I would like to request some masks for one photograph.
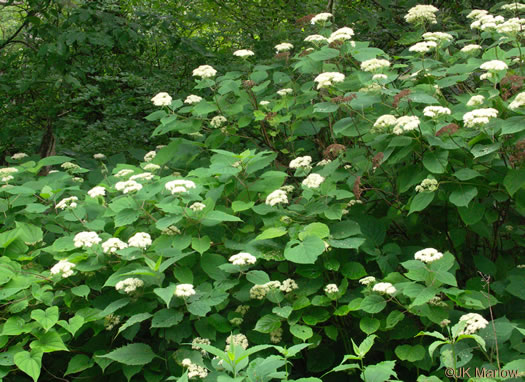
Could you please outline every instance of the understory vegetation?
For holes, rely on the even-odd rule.
[[[101,12],[101,3],[78,3],[63,29],[33,18],[56,17],[69,6],[65,1],[57,14],[43,1],[28,21],[43,36],[55,34],[55,45],[42,42],[38,50],[15,51],[18,23],[6,24],[0,52],[12,60],[0,73],[0,86],[11,96],[1,109],[5,167],[0,167],[0,381],[208,381],[231,382],[299,381],[432,382],[465,380],[478,382],[521,381],[525,375],[525,165],[525,68],[524,25],[525,3],[513,2],[440,2],[431,5],[377,0],[378,14],[375,19],[343,19],[344,10],[361,9],[363,16],[375,9],[367,2],[336,3],[307,2],[275,24],[257,22],[232,10],[228,15],[245,28],[209,23],[193,38],[177,35],[168,43],[156,29],[169,28],[176,13],[160,15],[162,10],[187,14],[181,24],[199,23],[193,8],[180,2],[170,8],[152,1],[149,9],[139,1]],[[231,4],[226,0],[222,7],[205,1],[207,16],[221,18]],[[38,70],[16,74],[15,65],[38,62]],[[193,47],[197,53],[177,57],[178,44]],[[178,65],[183,66],[172,83],[166,75]],[[33,136],[37,124],[44,137],[40,143]],[[383,40],[371,36],[376,30],[386,31]],[[162,53],[143,48],[153,42]],[[211,44],[218,44],[213,54],[206,53]],[[105,55],[119,60],[97,61]],[[5,9],[19,4],[8,0]]]

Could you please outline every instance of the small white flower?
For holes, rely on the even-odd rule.
[[[134,171],[130,169],[123,169],[119,171],[115,174],[115,177],[125,177],[133,173]]]
[[[105,188],[101,186],[97,186],[91,189],[87,192],[88,194],[91,198],[95,198],[99,196],[105,196],[106,192]]]
[[[186,192],[190,189],[193,189],[197,187],[193,181],[178,179],[180,180],[175,180],[168,182],[165,184],[165,188],[170,191],[171,191],[172,194],[178,193],[182,193]]]
[[[226,340],[226,344],[225,351],[229,351],[230,349],[230,345],[233,344],[236,346],[240,346],[245,350],[248,348],[249,344],[246,336],[242,334],[237,334],[233,335],[230,335]]]
[[[511,18],[502,23],[496,25],[496,31],[501,34],[505,34],[507,35],[514,36],[521,32],[522,27],[521,22],[522,22],[520,19],[516,18]]]
[[[318,174],[314,173],[313,173],[307,176],[307,178],[303,180],[302,185],[309,188],[317,188],[321,185],[320,184],[324,182],[325,178]]]
[[[320,161],[315,165],[318,166],[325,166],[331,163],[332,161],[329,159],[324,159]]]
[[[473,334],[479,330],[484,328],[490,323],[479,314],[475,313],[470,313],[464,315],[460,317],[459,322],[467,322],[467,325],[460,334],[466,334],[468,335]]]
[[[331,86],[335,83],[343,82],[345,78],[345,75],[341,73],[335,72],[326,72],[318,75],[313,81],[318,83],[317,88],[318,89]]]
[[[379,293],[384,294],[392,295],[397,291],[395,287],[390,283],[386,282],[382,282],[374,285],[372,290]]]
[[[131,182],[132,181],[143,180],[150,180],[154,178],[154,175],[149,172],[145,172],[143,173],[137,174],[130,177]]]
[[[320,13],[314,16],[311,20],[311,24],[313,25],[319,22],[325,22],[325,21],[334,16],[330,13],[326,13]]]
[[[372,80],[385,80],[389,77],[387,75],[383,74],[375,74],[372,76]]]
[[[378,59],[374,58],[374,59],[367,60],[362,62],[360,68],[361,66],[361,70],[368,72],[373,72],[387,68],[391,65],[389,61],[384,59]]]
[[[189,208],[195,212],[202,211],[206,206],[206,205],[200,202],[194,202]]]
[[[202,349],[199,345],[202,344],[211,345],[211,341],[210,340],[206,338],[197,337],[192,340],[192,349],[195,350],[200,350],[201,354],[205,356],[208,354],[206,350]]]
[[[447,33],[441,32],[427,32],[422,35],[422,36],[424,40],[429,41],[434,41],[438,43],[439,44],[443,42],[451,41],[453,40],[453,36]]]
[[[498,110],[491,108],[483,108],[481,109],[477,109],[470,112],[464,114],[463,119],[465,126],[469,128],[487,124],[491,118],[496,118],[498,114]]]
[[[237,254],[230,257],[229,260],[233,265],[237,265],[242,266],[256,263],[256,258],[252,255],[249,253],[247,253],[242,252]]]
[[[272,206],[273,206],[280,203],[284,204],[288,204],[289,203],[287,195],[285,191],[283,190],[277,189],[271,193],[267,196],[265,204]]]
[[[389,127],[394,126],[397,124],[397,119],[394,115],[388,114],[386,114],[379,117],[374,124],[372,130],[374,132],[380,132],[385,128]]]
[[[14,179],[14,177],[10,175],[6,175],[8,176],[4,176],[0,178],[2,182],[6,182],[6,183]],[[2,186],[3,187],[6,185]]]
[[[259,105],[264,106],[268,105],[269,103],[270,105],[270,101],[264,100],[262,101],[260,101]]]
[[[368,276],[359,280],[359,283],[366,286],[370,284],[375,282],[376,280],[377,279],[373,276]]]
[[[62,168],[67,170],[68,169],[77,169],[81,167],[71,162],[64,162],[61,166]]]
[[[315,35],[310,35],[305,38],[304,41],[307,42],[312,42],[327,41],[328,39],[322,35],[314,34]]]
[[[281,96],[284,96],[288,94],[292,94],[293,93],[293,89],[289,88],[284,88],[286,89],[282,89],[278,91],[277,90],[277,94]]]
[[[502,61],[498,60],[493,60],[485,62],[480,66],[480,70],[481,69],[489,71],[500,71],[508,69],[508,67],[506,63]]]
[[[283,292],[285,293],[289,293],[299,288],[297,284],[294,280],[289,278],[290,279],[285,279],[282,283],[279,289]]]
[[[524,104],[525,106],[525,92],[521,92],[523,93],[519,93],[515,98],[509,105],[509,109],[514,110],[523,106]]]
[[[91,247],[95,244],[101,243],[99,242],[103,239],[101,239],[96,232],[81,232],[77,234],[76,234],[74,238],[74,243],[75,247],[79,248],[80,247]]]
[[[442,253],[433,248],[427,248],[416,252],[414,256],[415,259],[426,263],[430,263],[440,259],[444,256],[443,255]]]
[[[303,167],[307,168],[311,166],[310,165],[312,161],[312,157],[310,156],[305,156],[301,157],[298,157],[293,160],[289,163],[289,167],[292,168],[299,168]]]
[[[293,47],[294,46],[290,43],[288,43],[284,42],[277,45],[275,47],[277,53],[285,51],[288,51],[292,49]]]
[[[484,103],[485,97],[481,95],[473,95],[469,100],[466,105],[470,107],[477,106],[478,106]]]
[[[469,44],[465,46],[461,49],[461,52],[466,53],[468,53],[480,50],[483,48],[480,45],[476,44]]]
[[[250,297],[251,299],[255,299],[262,300],[266,295],[268,291],[268,289],[264,284],[262,285],[254,285],[250,290]]]
[[[431,5],[416,5],[415,7],[411,8],[408,12],[404,17],[407,23],[422,24],[427,21],[432,24],[436,24],[437,22],[435,13],[439,11],[439,9]]]
[[[171,236],[177,235],[181,234],[181,233],[180,229],[175,226],[172,225],[167,228],[161,231],[161,234]]]
[[[98,159],[101,160],[106,159],[106,156],[105,155],[101,153],[96,153],[98,154],[94,154],[93,157],[94,159]]]
[[[354,36],[354,32],[352,28],[347,27],[343,27],[333,32],[332,33],[328,39],[328,42],[331,43],[340,40],[346,41],[344,40],[350,40]],[[352,46],[356,45],[354,44],[356,43],[352,42]]]
[[[269,333],[271,342],[276,344],[282,341],[283,328],[277,328]]]
[[[238,50],[233,53],[234,56],[240,57],[244,57],[253,56],[254,54],[254,52],[250,50],[242,49],[243,50]]]
[[[161,167],[159,165],[151,163],[147,163],[144,167],[144,170],[151,171],[155,171],[160,169]]]
[[[128,245],[131,247],[135,247],[142,248],[144,249],[152,244],[151,236],[147,233],[143,232],[138,232],[128,240]]]
[[[444,115],[449,115],[451,114],[451,110],[449,108],[440,106],[428,106],[424,108],[423,113],[426,116],[431,118],[435,118]]]
[[[184,103],[188,104],[192,104],[197,103],[201,101],[202,101],[202,97],[195,95],[191,94],[193,95],[189,95],[185,100]]]
[[[72,180],[73,182],[80,183],[84,182],[84,179],[80,177],[73,177]]]
[[[150,162],[155,158],[156,154],[156,152],[155,151],[151,151],[147,153],[146,153],[144,157],[144,161],[146,162]]]
[[[155,106],[167,106],[171,105],[172,99],[172,98],[168,93],[164,92],[161,92],[154,96],[151,100]]]
[[[215,128],[217,128],[223,125],[228,120],[223,116],[220,115],[218,116],[213,117],[210,123],[211,126]]]
[[[438,182],[436,179],[426,178],[419,185],[415,187],[415,191],[418,192],[424,192],[426,191],[433,192],[438,189]]]
[[[193,70],[193,76],[196,76],[204,78],[208,78],[213,77],[216,75],[217,71],[212,67],[208,65],[202,65],[197,68]]]
[[[281,187],[280,188],[280,189],[288,193],[290,193],[294,191],[295,187],[292,185],[285,185]]]
[[[177,284],[174,294],[178,297],[184,298],[185,297],[189,297],[196,294],[196,290],[195,292],[194,287],[192,284],[179,284],[178,286]]]
[[[29,156],[25,153],[21,152],[17,153],[16,153],[11,156],[11,159],[16,160],[22,159],[26,157],[28,157]]]
[[[325,293],[328,294],[334,294],[339,292],[339,290],[336,284],[328,284],[324,289]]]
[[[110,254],[114,253],[118,250],[123,249],[128,247],[128,245],[124,242],[117,238],[110,238],[101,244],[104,253],[110,253]]]
[[[416,129],[419,127],[420,121],[418,117],[416,116],[403,116],[399,118],[398,118],[395,126],[393,132],[397,135],[407,131],[411,131]],[[397,133],[396,131],[397,128]]]
[[[466,17],[470,19],[477,19],[488,14],[488,12],[487,10],[483,10],[475,9],[477,10],[472,10]]]
[[[111,314],[110,314],[104,318],[104,326],[108,331],[112,330],[115,326],[119,324],[121,320],[120,316]]]
[[[69,262],[66,260],[61,260],[50,269],[50,273],[54,275],[60,273],[63,278],[67,278],[73,274],[73,269],[76,265],[73,263]]]
[[[409,48],[409,51],[412,52],[425,53],[432,49],[437,47],[437,43],[433,41],[423,41],[425,42],[420,42],[413,45]]]
[[[123,289],[125,293],[130,294],[134,292],[138,287],[142,287],[145,283],[143,281],[137,278],[128,278],[119,282],[115,285],[115,289],[118,291]]]
[[[62,199],[56,206],[55,208],[58,209],[75,208],[77,207],[77,203],[74,201],[78,201],[78,199],[76,196],[72,196],[72,197]]]
[[[143,187],[141,184],[133,180],[130,180],[126,181],[117,182],[115,187],[118,191],[122,191],[125,194],[135,191],[140,191]]]

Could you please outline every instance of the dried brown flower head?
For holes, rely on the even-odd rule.
[[[273,119],[277,114],[276,112],[271,112],[267,113],[264,119],[264,120],[269,121]]]
[[[356,94],[351,94],[351,95],[346,97],[340,96],[331,98],[331,102],[334,103],[338,104],[342,103],[349,102],[355,98],[356,98]]]
[[[339,144],[335,143],[337,144],[332,144],[327,147],[323,152],[323,157],[326,159],[334,159],[346,150],[346,146]]]
[[[245,89],[249,89],[255,86],[257,84],[254,81],[250,80],[246,80],[244,81],[243,82],[243,86]]]
[[[460,127],[456,124],[452,123],[451,124],[444,126],[444,127],[437,131],[435,135],[438,137],[446,133],[447,133],[450,135],[454,134],[459,128]]]
[[[379,153],[375,155],[372,159],[373,168],[376,168],[380,166],[382,161],[384,157],[384,153],[383,152],[379,152]]]
[[[356,200],[360,200],[361,195],[362,193],[362,189],[360,188],[361,182],[361,176],[357,176],[353,186],[353,192],[355,196]]]
[[[304,16],[296,20],[296,24],[301,25],[310,23],[310,22],[315,15],[316,14],[310,14],[305,16]]]
[[[395,96],[394,95],[394,100],[392,105],[395,109],[396,108],[398,107],[401,100],[409,95],[412,92],[408,89],[405,89],[401,91]]]
[[[523,84],[525,77],[517,75],[507,75],[501,80],[500,85],[501,96],[503,100],[507,100],[520,91],[523,86]]]
[[[284,60],[288,61],[288,60],[290,56],[290,52],[280,52],[275,55],[274,58],[280,60]]]

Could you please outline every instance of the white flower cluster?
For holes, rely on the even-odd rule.
[[[287,195],[285,191],[278,189],[272,192],[267,196],[265,204],[272,206],[273,206],[280,203],[287,204],[289,203]]]
[[[475,19],[475,21],[471,23],[471,29],[478,29],[482,31],[488,30],[489,31],[495,31],[498,25],[503,23],[505,21],[504,17],[500,16],[494,16],[490,14],[484,10],[478,10],[480,11],[471,17],[468,17],[476,11],[473,11],[466,17]]]
[[[182,366],[187,368],[188,370],[188,378],[191,379],[197,377],[203,379],[201,378],[206,378],[208,375],[208,370],[205,368],[191,362],[192,361],[188,358],[184,358],[182,362]]]
[[[327,41],[328,39],[322,35],[314,34],[315,35],[310,35],[305,38],[304,41],[307,42],[314,42]]]
[[[237,265],[242,266],[256,263],[256,258],[252,255],[249,253],[242,252],[237,254],[230,257],[229,260],[233,265]]]
[[[192,211],[196,212],[201,211],[206,207],[206,205],[200,202],[195,202],[189,207]]]
[[[330,13],[326,13],[320,13],[314,16],[311,20],[311,24],[313,25],[319,22],[323,22],[327,21],[330,17],[332,17],[334,16]]]
[[[212,66],[208,65],[202,65],[192,71],[193,76],[197,76],[203,78],[209,78],[215,76],[217,72]]]
[[[373,72],[387,68],[391,65],[389,61],[385,59],[378,59],[374,58],[374,59],[367,60],[362,62],[360,66],[363,71],[369,72]]]
[[[525,92],[521,92],[523,93],[519,93],[515,98],[509,105],[509,109],[514,110],[523,106],[524,104],[525,106]]]
[[[462,331],[460,334],[466,334],[468,335],[473,334],[479,330],[485,328],[489,324],[488,321],[483,318],[480,314],[474,313],[470,313],[461,316],[459,320],[461,322],[466,322],[467,326]]]
[[[288,51],[292,49],[293,47],[294,46],[290,43],[285,42],[277,45],[275,47],[277,53],[285,51]]]
[[[482,95],[473,95],[469,100],[466,105],[470,107],[477,106],[478,106],[484,103],[485,97]]]
[[[501,23],[496,26],[496,31],[501,34],[505,34],[507,35],[514,36],[521,32],[524,21],[523,19],[515,18],[511,18]]]
[[[155,151],[151,151],[147,153],[146,153],[144,157],[144,161],[146,162],[150,162],[155,158],[156,154],[156,152]]]
[[[283,329],[281,328],[277,328],[269,333],[271,342],[276,344],[282,341]]]
[[[425,41],[414,44],[409,49],[410,52],[426,53],[432,49],[437,47],[437,43],[434,41]]]
[[[240,314],[244,316],[248,311],[249,311],[250,307],[249,305],[239,305],[235,310],[235,312]]]
[[[483,108],[481,109],[477,109],[467,113],[463,115],[463,120],[466,127],[474,127],[487,124],[491,118],[496,118],[498,114],[498,110],[491,108]]]
[[[309,175],[302,181],[302,185],[309,188],[317,188],[324,182],[325,178],[320,175],[316,173],[313,173]]]
[[[108,331],[112,330],[115,326],[119,324],[121,320],[120,316],[118,315],[109,314],[109,315],[104,318],[104,326],[107,331]]]
[[[127,279],[120,281],[115,285],[115,289],[118,291],[123,290],[125,293],[130,294],[134,292],[139,287],[143,287],[144,283],[141,279],[135,278],[127,278]]]
[[[133,180],[127,180],[129,181],[125,181],[117,182],[115,185],[116,190],[121,191],[125,194],[132,192],[141,190],[143,187],[141,184]]]
[[[76,164],[71,162],[64,162],[61,166],[62,168],[67,170],[70,169],[77,169],[81,167]]]
[[[424,192],[426,191],[433,192],[438,189],[438,181],[435,179],[425,178],[421,183],[421,184],[416,186],[415,189],[416,192]]]
[[[165,188],[171,192],[173,194],[178,193],[182,193],[186,192],[190,189],[196,188],[196,186],[194,182],[189,180],[182,180],[178,179],[180,180],[175,180],[168,182],[165,184]]]
[[[379,117],[374,124],[372,130],[373,132],[377,132],[381,131],[385,128],[390,127],[396,125],[397,121],[397,119],[394,115],[388,114],[386,114]]]
[[[325,293],[328,294],[334,294],[339,292],[339,290],[336,284],[328,284],[324,289]]]
[[[152,173],[148,172],[143,172],[145,173],[142,173],[131,176],[129,180],[131,181],[150,180],[154,178],[154,176]]]
[[[426,116],[431,118],[435,118],[444,115],[449,115],[451,114],[451,110],[449,108],[440,106],[428,106],[424,108],[423,113]]]
[[[171,105],[172,101],[172,97],[167,93],[165,92],[161,92],[154,96],[151,100],[155,106],[167,106]]]
[[[79,183],[80,183],[84,182],[83,178],[79,177],[74,177],[73,176],[72,181]]]
[[[160,169],[161,167],[159,165],[151,163],[147,163],[143,168],[147,171],[155,171]]]
[[[290,193],[294,191],[295,187],[292,185],[285,185],[281,187],[280,188],[280,189],[288,193]]]
[[[192,104],[200,102],[202,99],[202,97],[195,95],[192,94],[192,95],[187,96],[187,97],[184,102],[184,103],[188,104]]]
[[[262,300],[270,290],[274,289],[278,289],[285,293],[289,293],[294,290],[298,288],[298,287],[294,280],[290,279],[285,279],[281,285],[281,281],[270,281],[264,284],[258,284],[253,286],[250,290],[250,298]]]
[[[419,117],[415,116],[403,116],[399,118],[398,117],[396,124],[393,129],[393,133],[396,135],[400,135],[405,132],[414,130],[418,128],[420,123]]]
[[[429,41],[434,41],[439,44],[453,40],[453,36],[451,34],[443,32],[427,32],[422,35],[422,36],[424,40]]]
[[[259,105],[264,106],[269,105],[270,103],[270,101],[265,100],[261,100],[263,101],[260,101]]]
[[[298,289],[299,288],[296,282],[292,279],[289,278],[284,280],[279,288],[282,292],[286,293],[290,293],[294,290]]]
[[[347,27],[343,27],[333,32],[328,39],[328,42],[331,43],[335,41],[341,40],[345,41],[346,40],[351,40],[354,35],[354,32],[352,28]],[[352,46],[356,45],[354,44],[356,43],[352,42]]]
[[[135,247],[142,248],[144,249],[152,244],[152,241],[151,236],[147,233],[143,232],[139,232],[129,238],[128,243],[129,247]]]
[[[376,280],[377,279],[373,276],[367,276],[359,280],[359,283],[366,286],[370,284],[375,282]]]
[[[469,19],[477,19],[488,14],[488,11],[486,10],[474,9],[476,10],[472,10],[466,17]]]
[[[184,297],[189,297],[196,294],[196,293],[192,284],[180,284],[176,286],[176,289],[174,293],[177,297],[186,298]]]
[[[199,345],[202,344],[211,345],[211,341],[210,340],[206,338],[197,337],[192,340],[192,349],[195,350],[200,350],[200,351],[204,357],[205,356],[208,354],[206,350],[202,349]]]
[[[9,174],[13,174],[18,172],[18,169],[11,167],[7,167],[5,168],[1,168],[0,171],[0,175],[1,179],[3,182],[7,182],[10,180],[15,179]]]
[[[379,293],[384,294],[393,295],[397,291],[395,287],[390,283],[386,282],[381,282],[374,285],[372,290]]]
[[[372,76],[372,80],[385,80],[389,77],[387,75],[383,74],[375,74]]]
[[[95,159],[97,159],[101,160],[106,159],[106,156],[104,154],[100,153],[97,153],[93,155],[94,160]]]
[[[500,9],[502,10],[506,10],[514,12],[517,11],[521,11],[525,10],[525,4],[514,2],[511,3],[502,5]]]
[[[508,65],[504,62],[500,60],[493,60],[485,62],[480,66],[480,69],[490,71],[502,71],[508,69]]]
[[[240,346],[245,350],[247,349],[249,345],[248,340],[246,336],[242,334],[234,334],[236,335],[231,335],[227,337],[225,351],[229,351],[230,349],[230,345],[233,344],[236,346]]]
[[[115,177],[121,178],[119,177],[125,177],[133,173],[134,171],[135,170],[127,169],[123,169],[119,171],[115,174]]]
[[[106,192],[105,188],[101,186],[97,186],[91,189],[87,192],[88,194],[91,198],[95,198],[99,196],[105,196]]]
[[[331,86],[335,83],[343,82],[345,78],[345,75],[341,73],[337,72],[326,72],[318,75],[314,80],[314,82],[317,82],[317,89],[318,89]]]
[[[218,116],[213,117],[210,123],[210,125],[214,128],[218,128],[224,124],[227,120],[224,116],[220,115]]]
[[[418,5],[408,10],[410,11],[404,16],[407,23],[422,24],[428,21],[432,24],[436,24],[437,22],[435,13],[439,11],[439,9],[431,5]]]
[[[69,262],[66,260],[61,260],[50,269],[50,273],[54,275],[60,273],[63,278],[67,278],[73,274],[73,269],[76,265],[73,263]]]
[[[57,203],[55,208],[57,209],[61,209],[63,210],[67,208],[76,208],[77,206],[76,200],[77,202],[78,200],[79,199],[75,196],[73,196],[71,197],[62,199],[59,203]]]
[[[424,249],[416,252],[414,256],[415,259],[421,261],[425,263],[430,263],[438,260],[442,258],[443,254],[437,250],[433,248],[426,248]]]
[[[101,239],[96,232],[81,232],[77,234],[76,234],[74,238],[74,246],[78,248],[81,247],[91,247],[95,244],[101,243],[99,242],[103,239]]]
[[[433,298],[428,301],[428,304],[435,306],[447,308],[448,306],[442,299],[440,296],[434,296]]]
[[[250,50],[245,49],[241,49],[234,52],[233,55],[239,57],[244,57],[253,56],[254,54],[254,52]]]
[[[318,166],[325,166],[331,163],[332,161],[329,159],[324,159],[320,161],[315,165]]]
[[[114,253],[118,250],[123,249],[129,247],[127,246],[129,245],[117,238],[111,238],[107,240],[101,245],[104,253],[110,253],[110,254]]]
[[[347,204],[348,207],[352,207],[357,204],[363,204],[363,201],[361,200],[350,200]]]
[[[460,51],[464,53],[469,53],[475,51],[481,50],[482,48],[483,47],[477,44],[469,44],[465,46],[460,50]]]
[[[29,156],[25,153],[21,152],[17,153],[16,153],[11,156],[11,159],[16,160],[22,159],[26,157],[28,157]]]
[[[302,167],[309,168],[312,161],[312,157],[310,156],[304,156],[302,157],[298,157],[293,160],[289,163],[289,168],[300,168]]]
[[[164,235],[172,236],[181,234],[181,233],[180,229],[175,226],[172,225],[161,231],[161,234]]]
[[[283,89],[279,89],[281,90],[277,91],[277,94],[281,96],[284,96],[288,94],[292,94],[293,93],[293,89],[289,88],[285,88]]]

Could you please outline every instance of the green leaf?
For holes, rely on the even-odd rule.
[[[378,313],[383,310],[386,306],[386,302],[383,297],[377,294],[372,294],[370,295],[365,297],[362,301],[360,307],[360,309],[368,313],[369,313],[373,314]]]
[[[290,333],[294,336],[304,341],[305,341],[313,336],[313,331],[310,327],[302,325],[296,324],[290,326]]]
[[[412,200],[410,204],[410,209],[408,215],[412,214],[414,212],[418,212],[423,210],[432,202],[434,198],[436,193],[434,192],[420,192],[416,194],[416,195]]]
[[[207,235],[201,238],[195,237],[192,238],[192,248],[197,251],[201,255],[209,249],[211,245],[211,241],[209,237]]]
[[[82,285],[75,287],[71,288],[71,292],[75,295],[81,297],[87,298],[90,292],[90,288],[86,285]]]
[[[236,212],[244,211],[249,209],[253,207],[256,204],[253,202],[248,202],[238,201],[234,201],[231,206],[233,211]]]
[[[132,224],[133,223],[138,219],[141,214],[141,210],[137,209],[126,208],[117,213],[117,214],[115,218],[115,227],[119,227]]]
[[[523,168],[517,169],[509,169],[503,181],[505,187],[511,197],[520,189],[525,185],[525,168],[521,167]]]
[[[278,307],[279,306],[272,308],[272,312],[283,318],[288,318],[292,312],[293,310],[294,309],[290,306]]]
[[[365,269],[360,263],[351,261],[349,262],[345,262],[341,270],[341,274],[347,278],[352,280],[356,280],[359,279],[367,274],[366,270]]]
[[[405,360],[411,362],[419,361],[423,359],[425,355],[425,350],[423,346],[419,345],[412,346],[410,345],[400,345],[396,347],[395,352],[396,356],[401,360]]]
[[[298,236],[300,240],[304,240],[306,237],[311,236],[316,236],[320,238],[321,239],[326,238],[330,233],[329,227],[325,224],[316,222],[317,223],[312,223],[308,225],[303,228],[302,232],[300,232]]]
[[[43,329],[47,332],[51,328],[57,323],[59,316],[59,310],[57,306],[53,306],[48,308],[44,311],[40,309],[34,310],[31,313],[31,318],[38,322]]]
[[[207,114],[215,111],[218,110],[217,105],[213,103],[203,100],[195,105],[193,109],[193,114],[197,116],[207,115]]]
[[[366,367],[363,373],[364,377],[363,377],[365,381],[370,382],[384,382],[390,380],[390,377],[393,376],[397,378],[397,373],[393,370],[395,365],[395,361],[384,361],[375,365],[371,365]]]
[[[216,211],[211,211],[206,214],[201,221],[202,224],[206,226],[213,226],[219,224],[223,222],[241,222],[243,221],[239,218],[235,216],[228,214],[224,212],[215,210]]]
[[[266,272],[258,270],[251,270],[253,271],[249,271],[246,275],[246,279],[255,285],[261,285],[266,283],[270,281],[270,278]]]
[[[283,227],[272,227],[267,229],[257,236],[254,240],[254,241],[259,240],[263,240],[270,239],[283,236],[287,233],[287,230]]]
[[[46,353],[46,352],[63,351],[68,351],[59,334],[55,330],[51,330],[38,337],[38,340],[32,341],[30,345],[31,348],[36,351],[40,351]]]
[[[67,369],[65,373],[64,372],[64,376],[71,374],[73,374],[78,373],[91,367],[94,365],[94,361],[89,357],[83,354],[79,354],[77,355],[76,355],[69,361]]]
[[[277,329],[281,326],[281,318],[278,316],[274,314],[266,314],[258,320],[255,326],[254,330],[263,333],[269,333]]]
[[[34,382],[38,380],[40,374],[41,368],[42,352],[34,351],[30,351],[32,352],[24,351],[19,352],[14,355],[14,361],[16,366],[21,370],[32,378]]]
[[[466,181],[480,176],[482,175],[477,171],[470,169],[465,168],[457,171],[453,174],[455,177],[462,181]]]
[[[168,328],[176,325],[182,321],[183,317],[183,313],[177,310],[171,309],[163,309],[156,312],[153,317],[151,327],[154,328]]]
[[[478,144],[473,147],[472,146],[471,153],[473,154],[474,158],[478,158],[492,153],[498,151],[501,146],[501,142],[497,142],[492,144],[486,145]]]
[[[369,335],[375,332],[379,329],[380,325],[380,321],[377,319],[366,316],[360,319],[360,328],[365,334]]]
[[[300,264],[314,264],[318,257],[320,255],[325,251],[325,247],[324,243],[321,239],[316,236],[307,236],[304,241],[300,242],[296,240],[289,241],[285,249],[284,254],[286,259],[292,262]]]
[[[466,225],[473,225],[479,222],[483,217],[485,212],[485,208],[483,204],[478,203],[474,203],[469,207],[458,207],[458,211],[461,218]]]
[[[423,158],[423,164],[425,168],[429,171],[433,173],[441,174],[445,172],[448,162],[448,157],[449,151],[445,150],[439,151],[427,151]]]
[[[363,357],[369,352],[373,345],[375,340],[378,337],[375,335],[368,335],[359,346],[358,349],[358,353],[355,354],[361,357]]]
[[[34,225],[28,223],[16,222],[16,226],[18,230],[18,238],[22,239],[26,245],[33,245],[43,240],[43,233],[42,229]]]
[[[313,60],[316,61],[322,61],[334,58],[338,56],[339,56],[339,50],[330,48],[326,46],[325,46],[320,49],[308,55],[308,58]]]
[[[136,324],[144,321],[152,317],[152,314],[148,313],[140,313],[132,316],[125,323],[119,327],[118,334],[122,332],[126,329]]]
[[[450,202],[459,207],[467,207],[472,199],[478,194],[478,189],[474,186],[468,185],[464,185],[458,184],[460,185],[456,185],[455,190],[450,194],[449,199]]]
[[[174,294],[175,290],[177,286],[176,284],[172,284],[165,288],[156,288],[154,289],[154,293],[158,296],[165,302],[167,307],[169,307],[170,302]]]
[[[207,313],[211,312],[211,306],[202,301],[195,301],[188,305],[188,311],[192,314],[197,315],[195,316],[205,317]]]
[[[24,332],[25,330],[24,331],[25,322],[23,318],[16,316],[12,317],[10,317],[4,322],[3,329],[1,333],[2,336],[15,336],[20,334]]]
[[[149,345],[140,343],[134,343],[119,348],[107,354],[103,355],[98,355],[95,357],[105,358],[127,365],[145,365],[150,363],[156,356]]]
[[[314,112],[321,113],[332,113],[337,111],[339,107],[339,105],[329,102],[322,102],[314,105]]]

